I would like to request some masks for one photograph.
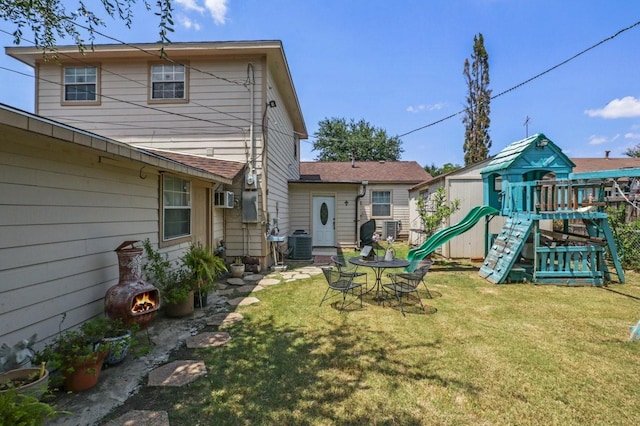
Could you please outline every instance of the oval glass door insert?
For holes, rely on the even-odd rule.
[[[323,202],[320,207],[320,219],[323,226],[326,226],[328,219],[329,212],[328,211],[328,207],[326,203],[327,202]]]

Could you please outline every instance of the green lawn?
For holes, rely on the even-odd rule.
[[[331,302],[317,307],[327,286],[322,275],[273,287],[256,294],[261,303],[240,309],[246,320],[228,329],[234,338],[225,347],[179,354],[205,361],[211,373],[187,387],[178,389],[142,389],[140,399],[145,405],[139,408],[169,410],[171,425],[236,425],[240,424],[317,425],[345,424],[450,425],[627,425],[637,423],[640,415],[640,342],[628,342],[629,326],[640,320],[640,275],[628,273],[626,285],[613,284],[607,288],[539,286],[528,284],[494,285],[478,277],[476,268],[469,264],[438,261],[425,278],[435,297],[424,300],[427,314],[411,304],[405,319],[396,306],[380,306],[368,298],[363,309],[357,303],[341,314]]]

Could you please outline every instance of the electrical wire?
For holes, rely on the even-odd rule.
[[[606,38],[583,50],[563,61],[537,74],[532,77],[493,96],[489,98],[491,100],[495,99],[513,91],[543,76],[577,58],[603,44],[614,39],[623,33],[632,29],[640,25],[640,21],[638,21],[633,24],[618,31],[614,34]],[[396,137],[400,138],[435,125],[448,120],[467,111],[468,107],[462,110],[440,119],[420,127],[414,129],[399,135]]]

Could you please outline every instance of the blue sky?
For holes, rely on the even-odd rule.
[[[489,57],[491,85],[494,95],[515,86],[640,21],[640,0],[433,0],[429,1],[321,0],[174,0],[175,33],[169,37],[176,41],[282,40],[310,137],[302,143],[302,160],[313,160],[318,153],[312,151],[313,136],[321,119],[334,117],[361,118],[393,135],[402,135],[463,110],[467,90],[462,73],[464,59],[471,56],[474,35],[482,32]],[[627,149],[640,143],[640,24],[563,65],[491,101],[491,154],[526,136],[525,117],[530,117],[529,134],[543,132],[571,157],[602,157],[607,149],[618,158]],[[460,115],[401,137],[404,160],[414,160],[422,165],[451,163],[462,164],[464,128]],[[1,68],[0,102],[33,112],[33,79]],[[154,15],[138,7],[131,30],[121,23],[107,19],[107,34],[127,42],[154,42],[158,40]],[[2,54],[0,66],[28,73],[29,68]],[[0,41],[6,46],[12,45],[12,38],[0,31]],[[11,25],[0,21],[0,30],[13,32]],[[95,43],[112,43],[98,36]]]

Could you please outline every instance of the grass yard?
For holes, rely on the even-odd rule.
[[[179,350],[172,358],[205,360],[210,374],[183,388],[144,388],[115,415],[132,408],[168,410],[172,425],[345,425],[350,424],[423,425],[631,425],[640,419],[640,342],[628,342],[629,326],[640,320],[640,276],[629,272],[626,285],[613,284],[607,288],[539,286],[528,284],[494,285],[480,278],[474,265],[437,261],[425,278],[435,298],[423,298],[427,314],[414,305],[408,306],[406,319],[395,305],[382,307],[367,297],[363,309],[355,302],[342,314],[330,303],[317,307],[327,286],[323,275],[268,288],[257,294],[260,304],[239,308],[246,320],[228,329],[233,337],[229,345],[211,350]]]

